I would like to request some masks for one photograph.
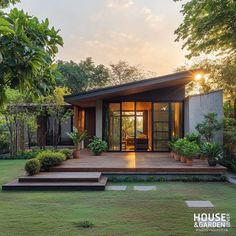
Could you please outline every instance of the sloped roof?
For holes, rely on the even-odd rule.
[[[65,96],[64,98],[66,102],[75,105],[80,105],[80,103],[90,102],[95,101],[99,99],[105,99],[119,96],[123,96],[138,93],[140,93],[152,90],[157,89],[168,87],[172,87],[180,85],[185,85],[193,79],[193,74],[197,71],[193,70],[185,71],[166,75],[148,79],[137,81],[119,85],[96,89],[85,92],[69,95]]]

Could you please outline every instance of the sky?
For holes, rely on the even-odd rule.
[[[132,65],[141,65],[145,71],[150,71],[160,75],[171,73],[178,67],[184,64],[186,60],[184,56],[187,53],[181,49],[182,43],[174,42],[175,38],[174,32],[181,22],[183,18],[180,12],[182,3],[177,3],[172,0],[23,0],[16,6],[41,19],[48,18],[51,26],[55,26],[59,31],[64,40],[64,46],[60,50],[56,59],[65,60],[72,60],[76,62],[83,60],[87,57],[92,57],[95,63],[107,65],[111,63],[116,63],[120,60],[124,60],[128,62]]]

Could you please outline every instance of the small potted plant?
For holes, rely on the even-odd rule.
[[[170,151],[170,157],[174,158],[174,141],[169,141],[168,144]]]
[[[92,137],[94,138],[90,139],[90,143],[89,143],[88,147],[96,156],[101,155],[101,153],[107,150],[107,142],[97,137]]]
[[[183,147],[186,142],[186,139],[185,138],[181,138],[177,140],[174,145],[175,152],[175,156],[174,157],[176,161],[180,161],[181,159],[182,154],[183,156]]]
[[[188,142],[190,141],[186,142],[183,148],[183,155],[184,155],[186,159],[186,163],[188,166],[192,166],[193,164],[193,159],[199,154],[200,150],[199,146],[194,142]]]
[[[67,133],[68,137],[69,136],[73,143],[75,147],[75,150],[73,152],[73,158],[78,158],[80,157],[80,153],[81,145],[82,141],[87,137],[87,132],[86,130],[82,132],[80,132],[77,128],[73,127],[73,132]]]
[[[216,166],[216,165],[223,157],[223,153],[222,149],[219,144],[215,143],[211,143],[207,142],[208,143],[204,143],[201,148],[201,154],[207,158],[209,166]]]

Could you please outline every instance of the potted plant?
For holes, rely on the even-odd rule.
[[[187,141],[184,146],[183,149],[183,155],[184,155],[186,159],[186,163],[188,166],[192,166],[193,162],[193,159],[200,153],[200,149],[198,145],[194,142],[191,142]]]
[[[88,147],[96,156],[101,155],[101,153],[107,150],[107,142],[97,137],[92,137],[94,138],[90,139],[90,143],[89,143]]]
[[[173,159],[175,156],[175,151],[176,153],[175,146],[176,141],[180,138],[174,137],[173,137],[171,141],[168,142],[168,144],[170,151],[170,155]]]
[[[174,158],[174,141],[169,141],[168,144],[170,151],[170,157]]]
[[[175,152],[175,156],[174,157],[176,161],[180,161],[181,159],[182,154],[183,156],[183,147],[186,142],[186,139],[185,138],[181,138],[177,140],[174,145]]]
[[[78,158],[80,157],[80,153],[81,145],[82,141],[87,137],[87,132],[86,130],[82,132],[80,132],[77,128],[73,127],[73,132],[67,133],[68,137],[69,136],[73,143],[75,147],[75,150],[73,152],[73,158]]]
[[[208,160],[209,167],[210,166],[216,166],[216,165],[219,161],[219,160],[223,158],[223,153],[222,149],[219,144],[215,143],[211,143],[207,142],[202,145],[201,150],[202,155],[204,155]]]

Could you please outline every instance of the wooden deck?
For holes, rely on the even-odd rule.
[[[61,165],[53,168],[52,167],[51,171],[56,172],[102,172],[103,174],[110,173],[152,173],[157,173],[155,174],[164,173],[168,174],[175,173],[182,173],[217,174],[221,174],[225,172],[226,168],[222,166],[218,165],[215,167],[210,167],[206,160],[195,159],[192,166],[188,166],[184,163],[178,162],[171,158],[169,153],[158,153],[136,152],[128,152],[124,153],[118,152],[110,152],[104,153],[100,156],[94,156],[91,152],[87,151],[82,151],[80,159],[74,159],[68,160]]]
[[[193,166],[188,166],[184,163],[178,162],[171,158],[169,153],[137,153],[133,152],[125,153],[105,153],[100,156],[93,156],[89,151],[82,151],[80,159],[73,159],[65,161],[62,165],[52,168],[51,168],[50,172],[44,173],[39,173],[38,175],[21,177],[20,178],[2,186],[2,190],[8,191],[21,190],[74,190],[78,191],[85,190],[97,190],[104,191],[108,179],[110,175],[118,175],[122,176],[127,175],[138,175],[142,177],[147,175],[164,176],[168,176],[175,177],[175,175],[182,176],[188,175],[199,176],[210,176],[215,178],[215,176],[221,177],[226,170],[226,168],[222,166],[210,167],[206,160],[200,160],[198,159],[194,160]]]

